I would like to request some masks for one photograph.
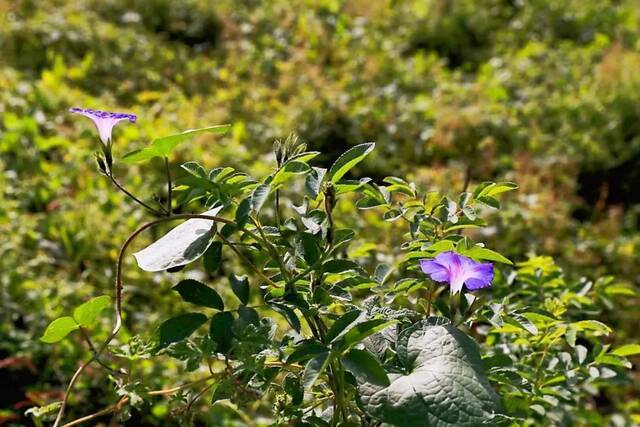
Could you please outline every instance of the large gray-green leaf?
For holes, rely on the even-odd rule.
[[[161,238],[142,250],[134,254],[139,267],[146,271],[160,271],[188,264],[202,256],[212,242],[212,238],[215,233],[215,226],[214,221],[202,219],[190,219],[174,228]],[[214,208],[202,214],[215,216],[222,210],[222,206],[217,206]]]
[[[370,415],[394,426],[407,426],[426,425],[436,427],[465,426],[475,426],[488,421],[493,414],[499,411],[499,400],[485,376],[476,343],[452,325],[430,325],[426,322],[421,322],[403,331],[400,335],[397,350],[404,372],[400,374],[395,373],[389,374],[391,383],[387,388],[369,382],[359,381],[359,391],[365,408]]]

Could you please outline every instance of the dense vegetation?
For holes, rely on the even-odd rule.
[[[68,380],[90,353],[77,333],[53,345],[39,341],[49,322],[99,295],[112,295],[117,253],[128,234],[155,216],[114,189],[108,177],[98,172],[93,155],[100,145],[88,120],[75,120],[67,109],[79,106],[137,113],[137,124],[119,125],[114,134],[114,175],[147,204],[157,207],[167,204],[162,158],[125,166],[121,157],[154,139],[185,129],[230,122],[225,136],[198,135],[171,153],[170,169],[179,187],[196,183],[198,169],[179,166],[195,159],[207,172],[221,166],[247,173],[263,183],[281,163],[272,152],[274,141],[295,132],[317,156],[309,164],[328,169],[347,148],[372,140],[377,147],[346,176],[368,177],[391,193],[406,185],[384,177],[405,176],[409,191],[448,197],[459,205],[459,193],[477,188],[483,181],[516,182],[520,189],[504,194],[500,210],[481,208],[485,228],[450,232],[462,253],[473,238],[517,264],[496,265],[495,285],[481,293],[485,302],[465,320],[477,326],[466,331],[478,341],[489,381],[501,396],[506,422],[567,425],[629,425],[640,422],[640,377],[624,358],[638,341],[638,291],[640,147],[640,11],[632,0],[620,1],[350,1],[229,1],[169,0],[0,1],[0,227],[1,233],[0,382],[5,392],[0,403],[0,420],[12,426],[51,420]],[[114,343],[121,347],[108,361],[125,365],[136,387],[124,388],[97,367],[88,368],[75,387],[65,418],[70,420],[108,407],[126,395],[132,402],[116,415],[130,418],[131,425],[170,425],[190,419],[206,424],[259,423],[296,419],[297,414],[273,411],[296,397],[267,392],[262,400],[255,399],[259,384],[245,396],[209,395],[188,405],[200,389],[189,389],[170,396],[147,398],[148,391],[170,388],[199,378],[207,371],[192,343],[204,345],[205,333],[157,356],[148,345],[155,329],[167,319],[194,310],[171,289],[183,279],[196,278],[214,287],[227,304],[236,305],[230,274],[246,274],[242,260],[224,250],[215,269],[199,262],[179,272],[152,274],[137,270],[130,256],[125,267],[125,326]],[[423,313],[424,288],[406,281],[421,276],[407,263],[407,225],[396,216],[396,197],[375,204],[364,188],[342,196],[334,209],[336,227],[356,229],[358,238],[338,258],[355,261],[373,278],[379,265],[393,266],[390,284],[407,279],[389,291],[382,305]],[[283,216],[305,215],[289,206],[301,207],[305,178],[295,175],[282,194]],[[341,308],[322,315],[336,315],[354,304],[361,310],[374,310],[363,289],[348,297],[330,294]],[[175,213],[203,212],[208,201],[179,191]],[[92,331],[99,341],[110,335],[111,317],[104,315]],[[270,226],[278,221],[270,198],[262,213]],[[140,237],[150,243],[169,229],[161,226]],[[259,305],[258,277],[250,275],[252,301]],[[271,318],[282,328],[284,317],[260,311],[260,318]],[[434,306],[440,316],[454,317],[446,305]],[[260,266],[266,255],[247,252]],[[386,368],[398,362],[379,354]],[[235,219],[236,207],[230,203],[228,215]],[[253,348],[237,356],[246,362]],[[229,198],[240,203],[244,192]]]

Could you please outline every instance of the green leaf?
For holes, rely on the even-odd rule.
[[[185,163],[181,165],[181,169],[182,168],[191,174],[197,177],[203,178],[207,178],[207,175],[205,170],[199,163],[194,161],[190,161]]]
[[[398,341],[397,351],[404,372],[389,374],[390,386],[384,387],[357,377],[358,387],[364,408],[369,415],[391,425],[405,427],[424,425],[439,427],[468,426],[482,425],[495,413],[500,411],[499,399],[486,378],[476,343],[452,325],[432,325],[423,321],[401,332]]]
[[[500,208],[500,204],[498,200],[492,197],[488,196],[481,196],[477,198],[477,200],[486,205],[493,208],[498,209]]]
[[[347,312],[340,317],[332,324],[325,337],[325,342],[333,342],[340,334],[342,332],[358,318],[362,312],[358,310],[353,310]]]
[[[65,316],[56,319],[51,322],[40,339],[42,342],[49,343],[54,343],[60,341],[70,333],[80,327],[73,318],[69,316]]]
[[[301,383],[299,377],[293,374],[288,374],[284,379],[283,384],[283,388],[290,397],[291,395],[292,405],[296,406],[301,404],[303,402],[304,394]]]
[[[259,212],[269,195],[271,187],[266,184],[259,184],[253,191],[250,198],[251,207],[254,212]]]
[[[327,169],[321,168],[313,167],[311,171],[307,176],[305,182],[305,189],[306,193],[311,199],[316,200],[320,192],[322,182],[327,172]]]
[[[226,354],[232,346],[233,334],[232,329],[234,320],[233,315],[229,312],[221,312],[214,315],[211,320],[209,333],[210,337],[217,345],[216,352]]]
[[[247,276],[237,276],[234,274],[230,274],[229,279],[232,289],[234,293],[238,298],[242,304],[247,305],[249,301],[250,293],[248,278]]]
[[[187,338],[209,319],[202,313],[186,313],[171,318],[163,322],[159,327],[157,331],[157,338],[158,340],[157,349],[162,349],[173,343],[181,341]]]
[[[138,252],[133,254],[140,268],[150,272],[161,271],[191,263],[204,254],[211,244],[215,229],[214,220],[199,219],[190,219],[177,226],[155,242]],[[220,205],[202,214],[212,216],[216,216],[224,207]]]
[[[342,357],[342,360],[347,370],[348,370],[359,380],[364,382],[373,384],[377,386],[386,387],[390,385],[389,379],[384,369],[376,357],[366,350],[352,349]]]
[[[320,259],[321,255],[321,251],[319,247],[319,238],[313,234],[307,233],[299,233],[300,241],[302,245],[303,252],[303,256],[306,262],[309,266],[313,265]]]
[[[220,266],[222,262],[222,250],[223,246],[221,242],[214,241],[210,246],[205,252],[203,257],[203,261],[205,270],[209,273],[213,273],[217,271]]]
[[[380,331],[393,324],[397,323],[397,320],[375,319],[362,322],[357,324],[346,333],[342,338],[340,343],[340,347],[343,351],[352,347],[360,342],[367,337]]]
[[[513,262],[507,258],[497,252],[491,250],[480,246],[475,246],[467,250],[461,252],[463,255],[480,260],[486,260],[504,263],[506,264],[513,265]]]
[[[512,182],[500,182],[502,183],[497,183],[490,185],[486,187],[480,192],[479,196],[487,196],[492,197],[501,193],[518,189],[519,188],[517,184]]]
[[[311,168],[308,164],[302,161],[294,160],[289,160],[274,174],[270,184],[275,187],[280,185],[288,181],[297,175],[305,174],[309,172]]]
[[[311,388],[317,381],[320,375],[324,372],[328,365],[330,360],[329,354],[331,353],[326,352],[319,354],[309,360],[305,366],[303,374],[303,386],[305,390]]]
[[[184,301],[201,306],[213,308],[219,310],[224,310],[224,304],[219,294],[213,289],[201,282],[191,279],[185,279],[172,288],[179,293]]]
[[[348,150],[339,157],[331,167],[329,171],[329,174],[331,182],[336,183],[351,169],[365,158],[375,147],[375,143],[366,143],[364,144],[357,145]]]
[[[288,364],[309,360],[314,356],[328,351],[327,347],[319,342],[315,341],[309,341],[311,342],[306,342],[299,346],[290,354],[286,360]]]
[[[250,217],[251,209],[252,209],[251,202],[251,198],[246,198],[240,202],[236,211],[235,216],[235,220],[236,224],[240,229],[244,228]]]
[[[638,344],[628,344],[620,347],[612,351],[611,350],[611,354],[624,357],[633,355],[640,354],[640,345]]]
[[[93,298],[79,306],[74,310],[73,317],[76,322],[81,326],[86,327],[90,327],[95,324],[102,311],[110,306],[110,297],[105,295]]]
[[[148,147],[128,153],[121,159],[126,163],[133,163],[148,160],[155,157],[168,157],[177,145],[197,134],[202,133],[206,133],[221,134],[226,132],[232,125],[217,125],[201,128],[188,130],[175,134],[164,137],[154,139]]]
[[[603,364],[606,364],[625,368],[629,369],[633,366],[627,359],[621,356],[612,354],[604,354],[600,355],[596,358],[596,362]]]
[[[333,259],[325,262],[322,266],[322,270],[326,273],[341,273],[346,271],[355,270],[360,270],[361,268],[359,264],[353,261],[346,259]]]
[[[585,320],[577,322],[571,324],[577,331],[581,331],[586,330],[595,332],[600,334],[607,335],[612,332],[610,328],[605,324],[599,321],[595,320]]]

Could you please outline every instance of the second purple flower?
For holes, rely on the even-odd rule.
[[[420,261],[421,268],[424,273],[429,275],[431,279],[437,282],[448,282],[452,295],[461,291],[464,284],[470,290],[475,290],[490,286],[494,275],[492,263],[478,263],[467,257],[451,251],[447,251],[439,254],[433,259]]]

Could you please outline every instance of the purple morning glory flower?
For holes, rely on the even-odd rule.
[[[112,131],[113,127],[119,122],[123,120],[127,120],[134,124],[137,119],[137,115],[126,113],[116,113],[99,110],[76,108],[71,108],[69,111],[73,113],[80,114],[89,118],[93,121],[99,133],[100,139],[107,147],[111,141]]]
[[[448,282],[452,294],[460,292],[464,284],[470,290],[476,290],[482,288],[489,287],[494,276],[492,263],[478,263],[467,257],[463,256],[451,251],[447,251],[439,254],[433,259],[420,261],[421,269],[427,274],[436,282]]]

